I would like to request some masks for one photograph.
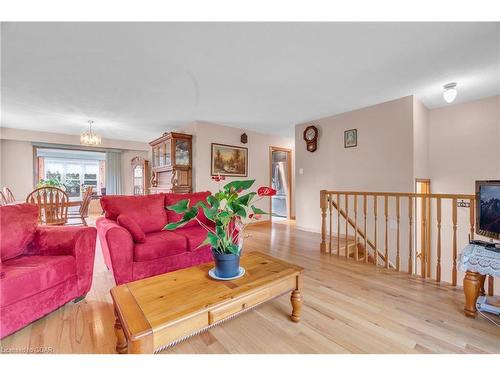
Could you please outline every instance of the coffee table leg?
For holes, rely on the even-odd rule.
[[[303,299],[301,293],[299,289],[294,289],[291,295],[292,312],[291,316],[291,320],[294,322],[299,322],[300,320],[301,310]]]
[[[116,348],[116,352],[120,354],[124,354],[128,352],[128,347],[127,343],[122,327],[121,323],[115,311],[115,316],[116,316],[114,328],[115,330],[115,334],[117,339]]]

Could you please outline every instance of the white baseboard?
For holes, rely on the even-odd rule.
[[[296,229],[308,232],[319,233],[321,233],[321,230],[316,228],[306,227],[300,226],[296,226]]]

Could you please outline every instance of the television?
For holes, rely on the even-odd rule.
[[[476,233],[483,236],[496,239],[500,239],[500,180],[495,181],[476,181]]]

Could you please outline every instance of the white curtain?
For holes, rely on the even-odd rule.
[[[121,194],[121,152],[106,152],[106,163],[105,167],[106,173],[106,194],[109,195]]]

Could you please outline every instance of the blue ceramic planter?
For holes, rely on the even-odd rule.
[[[237,276],[239,273],[240,255],[228,254],[224,254],[216,253],[212,248],[212,252],[215,264],[215,276],[222,278],[229,278]]]

